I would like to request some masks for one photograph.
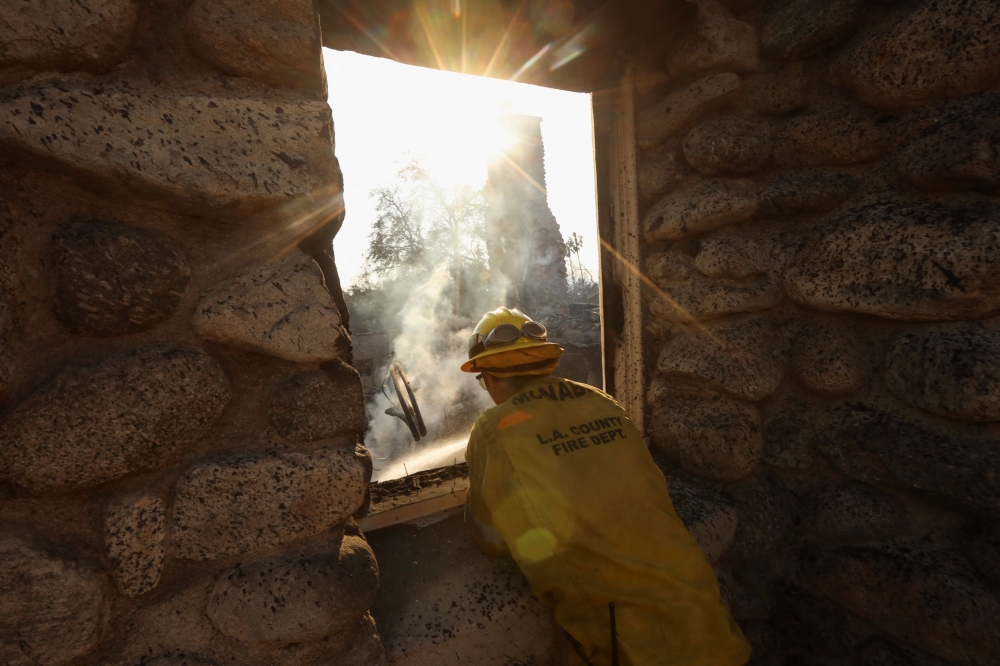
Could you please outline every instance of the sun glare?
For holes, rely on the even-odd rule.
[[[492,90],[464,90],[462,85],[443,87],[434,92],[435,98],[429,103],[411,106],[407,112],[411,119],[421,129],[409,135],[407,143],[400,146],[410,157],[420,158],[437,180],[448,186],[463,185],[481,186],[486,181],[486,167],[492,155],[507,151],[517,138],[501,122],[502,113],[511,107],[509,102],[497,100]]]
[[[506,153],[515,143],[517,138],[512,131],[501,123],[499,114],[490,119],[483,137],[487,157],[489,158],[497,154]]]
[[[517,138],[499,121],[505,111],[542,117],[548,202],[566,238],[574,231],[586,240],[580,259],[597,275],[596,215],[590,95],[548,89],[524,84],[403,65],[389,60],[323,49],[334,122],[337,155],[344,173],[346,221],[334,244],[342,282],[349,286],[360,271],[368,235],[375,217],[374,205],[367,195],[372,189],[391,184],[397,171],[413,159],[419,159],[436,180],[445,186],[484,186],[491,155],[508,150]]]

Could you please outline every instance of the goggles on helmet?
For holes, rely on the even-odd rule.
[[[469,341],[469,355],[470,359],[491,348],[506,346],[514,343],[522,337],[538,341],[547,341],[547,331],[545,326],[540,323],[528,320],[519,328],[509,323],[501,324],[492,329],[487,335],[483,336],[478,333],[473,334]]]

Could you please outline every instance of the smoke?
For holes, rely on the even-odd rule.
[[[393,343],[393,360],[400,362],[409,378],[428,431],[428,436],[415,443],[405,423],[384,411],[392,405],[386,395],[396,402],[391,380],[385,379],[384,394],[379,394],[367,405],[368,431],[364,442],[374,458],[373,480],[396,478],[418,471],[462,462],[469,431],[477,416],[493,404],[471,374],[460,372],[460,366],[467,358],[468,339],[473,331],[454,314],[454,281],[447,264],[441,264],[419,283],[411,284],[396,292],[390,302],[398,305],[401,328]],[[385,377],[386,367],[376,370],[376,383]]]

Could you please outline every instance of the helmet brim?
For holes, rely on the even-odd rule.
[[[461,367],[461,371],[469,373],[486,371],[490,369],[500,370],[510,367],[523,365],[539,361],[558,359],[564,351],[557,343],[526,339],[522,338],[512,344],[492,349],[487,349],[466,362]]]

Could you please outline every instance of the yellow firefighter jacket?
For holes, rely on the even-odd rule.
[[[485,412],[476,422],[466,451],[470,480],[466,511],[481,546],[496,553],[509,552],[526,576],[536,597],[554,609],[557,622],[580,644],[580,650],[594,666],[610,665],[609,602],[615,602],[619,660],[622,666],[742,666],[749,658],[751,648],[723,605],[713,569],[674,511],[664,476],[655,465],[637,429],[614,400],[596,388],[548,376],[534,381],[506,402]],[[575,653],[571,663],[585,664]]]

